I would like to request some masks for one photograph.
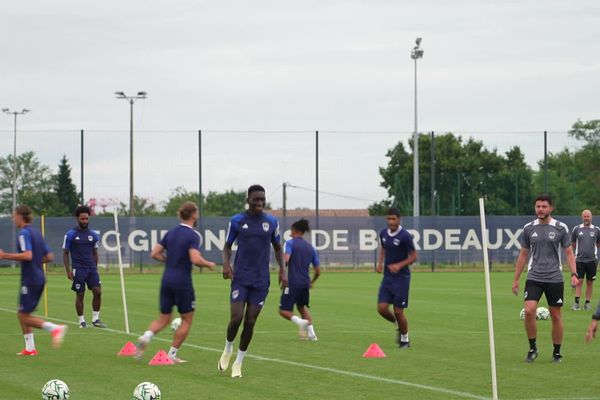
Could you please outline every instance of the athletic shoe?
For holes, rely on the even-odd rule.
[[[530,363],[534,361],[538,356],[538,351],[535,349],[530,349],[527,354],[525,361],[525,362]]]
[[[144,351],[149,341],[142,336],[140,336],[137,341],[135,345],[136,349],[134,356],[135,361],[136,360],[140,360],[142,357],[144,353]]]
[[[307,339],[308,334],[307,329],[308,324],[309,326],[309,321],[304,319],[302,319],[301,323],[299,326],[299,337],[302,341],[303,340]]]
[[[592,310],[592,306],[588,303],[587,302],[584,306],[584,310],[588,311],[591,310]]]
[[[68,329],[69,328],[65,325],[58,325],[55,329],[51,331],[52,341],[52,346],[56,348],[60,347],[63,341],[65,336]]]
[[[87,328],[87,323],[85,321],[81,321],[83,322],[80,322],[79,327],[80,328]]]
[[[230,359],[232,355],[232,352],[229,353],[225,351],[224,350],[218,362],[218,371],[222,372],[227,370],[227,369],[229,365]]]
[[[176,356],[172,357],[169,357],[174,363],[179,364],[187,363],[187,361],[180,358]]]
[[[104,323],[99,319],[98,319],[94,321],[93,320],[92,325],[98,328],[105,328],[108,326]]]
[[[400,341],[399,346],[400,349],[405,349],[410,348],[410,341]]]
[[[574,303],[571,308],[571,310],[576,311],[577,311],[581,310],[581,307],[579,303]]]
[[[34,349],[35,350],[29,351],[23,348],[23,350],[17,353],[16,354],[16,355],[21,356],[36,356],[38,355],[38,351]]]
[[[309,335],[307,338],[308,341],[318,341],[318,339],[316,335]]]
[[[232,365],[231,372],[231,377],[234,378],[241,378],[242,376],[241,368],[243,364],[234,362]]]
[[[552,362],[555,363],[561,363],[562,357],[562,355],[558,354],[553,354],[552,358]]]

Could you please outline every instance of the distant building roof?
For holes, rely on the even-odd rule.
[[[367,209],[319,209],[319,216],[326,217],[368,217],[369,213]],[[315,209],[288,209],[286,212],[287,217],[312,217],[316,215]],[[283,209],[277,209],[275,210],[268,210],[269,213],[277,217],[283,217]]]

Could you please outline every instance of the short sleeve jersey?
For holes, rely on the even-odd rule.
[[[396,274],[392,273],[387,267],[388,265],[400,262],[406,260],[411,252],[415,251],[412,235],[400,226],[396,231],[392,232],[388,229],[383,229],[380,233],[380,243],[383,247],[385,256],[384,267],[384,274],[383,283],[392,284],[403,275],[410,275],[410,270],[408,266],[403,268]]]
[[[528,271],[527,279],[547,283],[558,283],[563,282],[561,258],[561,250],[570,246],[570,234],[567,225],[552,218],[548,224],[540,224],[538,219],[525,225],[519,240],[522,247],[529,250]]]
[[[583,223],[574,227],[571,234],[571,243],[575,244],[576,262],[592,262],[597,261],[598,257],[597,252],[598,246],[600,243],[600,228],[594,225],[585,226]]]
[[[191,275],[192,269],[192,263],[189,256],[189,249],[195,249],[199,251],[202,243],[202,235],[187,224],[181,224],[168,231],[159,243],[166,251],[166,262],[162,280],[163,285],[178,288],[186,288],[192,286],[192,279]]]
[[[97,233],[87,228],[82,230],[77,227],[70,230],[65,234],[63,242],[63,250],[69,251],[72,263],[72,267],[77,269],[90,268],[97,268],[96,262],[94,258],[94,251],[99,247],[99,237]]]
[[[234,281],[238,284],[260,288],[268,288],[270,284],[269,268],[271,249],[271,244],[280,244],[280,238],[278,221],[274,216],[263,213],[253,215],[247,212],[243,212],[234,216],[230,221],[226,241],[227,245],[233,245],[237,240],[237,249],[234,261]]]
[[[289,287],[294,288],[310,288],[310,278],[309,269],[311,264],[315,267],[319,267],[319,258],[316,250],[309,242],[300,237],[290,239],[285,242],[284,253],[290,255],[288,266],[288,277]]]
[[[27,224],[19,232],[17,236],[17,250],[20,254],[26,251],[32,251],[32,261],[21,261],[21,284],[25,286],[45,285],[45,277],[42,267],[43,261],[43,257],[51,252],[42,236],[41,232]]]

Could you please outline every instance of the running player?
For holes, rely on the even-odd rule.
[[[524,294],[524,305],[525,313],[524,324],[530,347],[525,362],[533,362],[538,356],[536,341],[537,332],[536,313],[539,300],[544,293],[548,303],[552,322],[552,338],[554,346],[552,360],[555,364],[561,362],[562,356],[560,352],[564,329],[561,314],[561,307],[563,306],[564,286],[560,252],[564,249],[567,263],[571,271],[571,284],[574,288],[578,282],[575,259],[571,245],[568,227],[563,223],[552,218],[551,213],[553,209],[552,198],[545,193],[537,197],[535,201],[535,211],[537,219],[525,225],[520,239],[521,249],[517,259],[512,290],[516,296],[519,292],[519,278],[526,264],[528,265],[528,271]]]
[[[298,326],[301,338],[306,338],[310,341],[318,341],[314,328],[311,315],[308,309],[309,305],[310,294],[309,290],[320,276],[320,267],[318,255],[316,249],[303,238],[304,234],[310,230],[309,223],[306,219],[300,219],[292,224],[291,231],[291,238],[285,242],[284,251],[284,258],[288,268],[288,287],[284,288],[280,301],[279,314],[283,317],[293,322]],[[314,273],[311,281],[309,270],[311,262],[314,268]],[[301,318],[293,314],[293,309],[295,303]]]
[[[64,237],[63,246],[63,262],[67,278],[72,281],[72,285],[71,289],[76,292],[75,308],[77,313],[80,328],[86,328],[87,326],[84,315],[84,300],[86,285],[92,292],[93,297],[92,302],[92,325],[101,328],[107,327],[100,319],[101,295],[101,283],[97,268],[98,260],[98,251],[99,237],[97,233],[89,229],[89,222],[91,211],[89,207],[85,206],[78,206],[74,212],[77,222],[77,226],[66,233]]]
[[[408,308],[411,273],[409,266],[417,259],[417,253],[414,246],[412,235],[400,225],[400,211],[396,208],[389,208],[386,213],[387,229],[383,229],[380,233],[380,246],[379,259],[376,269],[378,273],[384,272],[384,276],[378,293],[378,312],[384,318],[397,326],[397,343],[401,349],[410,348],[410,342],[408,331],[408,322],[404,310]],[[389,304],[393,304],[393,314],[389,309]]]
[[[25,348],[16,355],[34,356],[38,354],[35,346],[32,328],[43,329],[51,333],[53,346],[59,347],[67,330],[67,326],[48,322],[31,315],[37,307],[45,286],[45,276],[42,267],[43,263],[52,261],[54,257],[39,231],[31,226],[32,219],[32,213],[30,208],[24,205],[19,205],[13,212],[13,224],[20,229],[17,238],[17,253],[6,253],[0,250],[0,259],[17,261],[21,262],[21,282],[19,304],[17,315],[25,339]]]
[[[287,278],[283,260],[279,231],[279,225],[276,218],[263,212],[266,202],[265,189],[259,185],[251,185],[248,190],[247,203],[249,207],[247,211],[233,216],[230,222],[226,241],[223,252],[223,279],[232,279],[230,298],[230,321],[228,325],[225,348],[218,362],[218,370],[223,371],[227,370],[233,350],[233,343],[237,335],[239,328],[243,321],[243,328],[236,358],[231,369],[231,378],[242,377],[242,363],[248,347],[251,341],[256,320],[265,302],[270,284],[269,264],[270,260],[270,246],[274,249],[275,257],[279,266],[279,280],[283,288],[287,286]],[[234,262],[234,269],[231,264],[232,247],[236,240],[238,246]]]
[[[575,301],[571,309],[575,311],[581,310],[580,301],[583,281],[586,277],[586,298],[584,306],[584,310],[591,310],[590,299],[591,301],[594,280],[596,279],[597,265],[598,260],[597,249],[600,244],[600,228],[592,224],[592,215],[591,211],[586,209],[582,213],[582,224],[576,226],[572,231],[571,236],[571,240],[576,256],[576,263],[578,278]]]
[[[160,242],[153,247],[151,254],[152,258],[165,263],[165,268],[162,278],[160,293],[160,314],[157,320],[152,321],[147,330],[137,341],[136,359],[140,359],[144,350],[154,335],[166,327],[171,321],[172,309],[176,305],[182,320],[181,324],[174,334],[173,341],[168,353],[169,358],[176,363],[182,363],[187,362],[177,357],[177,352],[187,337],[193,320],[195,305],[195,294],[191,275],[192,271],[192,265],[207,267],[211,269],[215,266],[214,262],[208,261],[201,256],[200,249],[202,239],[201,234],[194,229],[199,218],[199,212],[195,203],[187,201],[179,208],[178,215],[181,223],[167,232]]]

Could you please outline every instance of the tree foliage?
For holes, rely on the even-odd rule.
[[[71,168],[65,155],[64,154],[60,161],[56,178],[56,182],[55,193],[61,205],[71,214],[80,203],[78,193],[71,177]]]

